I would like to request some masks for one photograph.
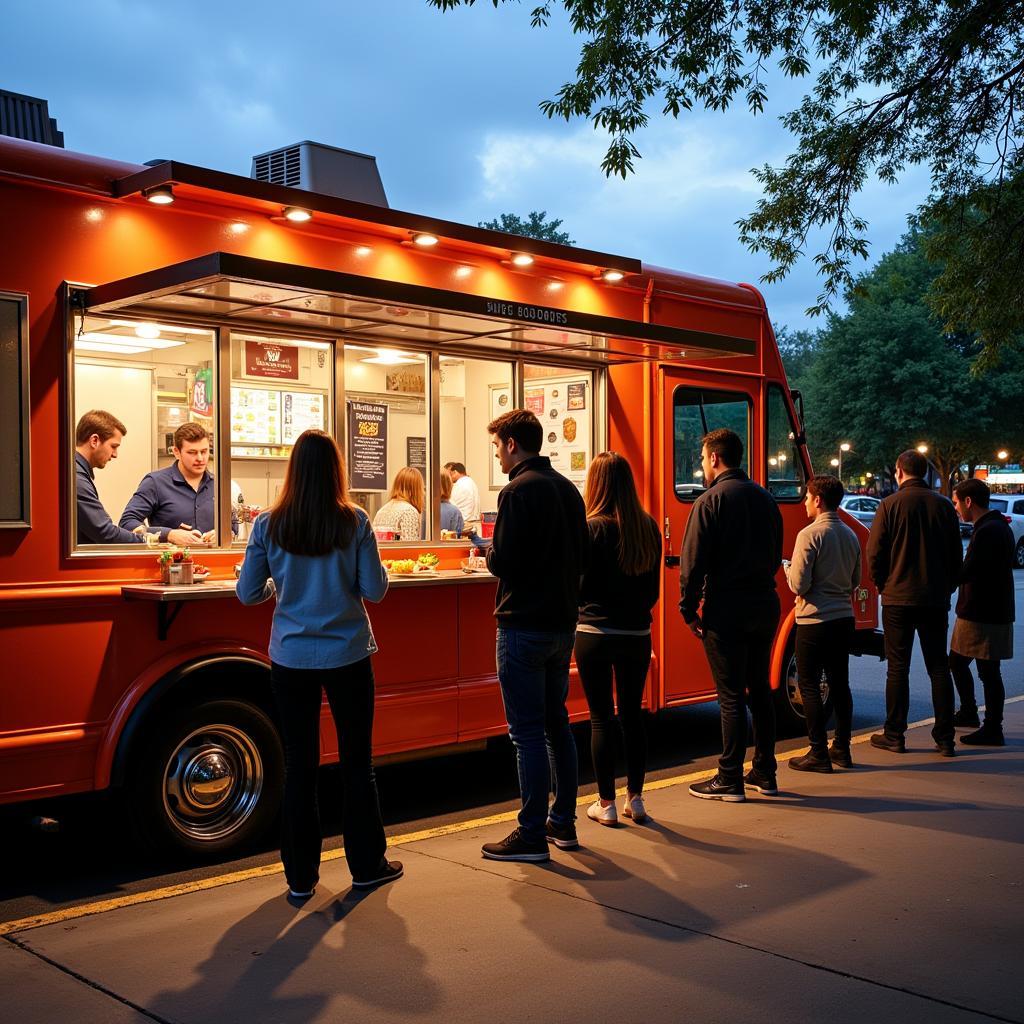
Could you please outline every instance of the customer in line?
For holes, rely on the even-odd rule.
[[[425,504],[425,482],[418,468],[406,466],[397,472],[390,491],[388,500],[376,513],[373,520],[373,528],[391,530],[397,533],[400,540],[414,543],[422,539],[423,515]]]
[[[834,763],[844,768],[852,768],[851,743],[853,704],[849,679],[849,655],[855,627],[852,597],[861,580],[861,548],[856,534],[839,519],[838,509],[844,493],[843,484],[834,476],[814,476],[808,481],[804,507],[812,523],[797,534],[791,563],[786,564],[787,583],[796,596],[796,652],[798,680],[810,743],[810,753],[789,760],[790,768],[801,771],[832,773]],[[823,673],[827,680],[835,714],[835,736],[830,749],[828,745],[827,723],[822,700],[821,681]]]
[[[440,475],[440,530],[455,533],[457,537],[461,537],[464,526],[463,515],[457,506],[453,504],[451,498],[453,481],[448,469],[442,468]]]
[[[909,676],[914,637],[917,633],[931,685],[935,720],[931,733],[939,754],[954,757],[953,689],[946,644],[951,595],[958,585],[962,560],[962,546],[957,516],[952,503],[925,483],[928,461],[917,451],[907,450],[897,458],[895,474],[898,489],[881,501],[871,526],[867,554],[869,569],[881,597],[885,653],[887,661],[886,704],[887,712],[884,731],[871,736],[872,746],[895,753],[904,753],[909,705]]]
[[[949,659],[953,680],[960,697],[961,706],[958,715],[963,723],[978,726],[979,722],[970,663],[975,659],[985,696],[985,720],[975,732],[960,736],[960,744],[1004,746],[1002,726],[1005,691],[999,662],[1013,657],[1013,626],[1015,610],[1012,562],[1014,547],[1013,533],[1001,514],[989,508],[991,491],[982,480],[971,478],[955,486],[953,500],[960,518],[974,526],[963,564]]]
[[[500,842],[483,844],[484,858],[513,861],[548,861],[548,841],[565,850],[578,846],[575,817],[578,776],[577,754],[566,707],[570,662],[579,611],[579,584],[586,567],[589,540],[584,503],[576,487],[552,468],[549,458],[540,455],[544,428],[532,412],[516,408],[488,424],[498,462],[510,480],[500,493],[492,544],[487,551],[487,567],[498,579],[495,615],[497,623],[497,671],[510,735],[516,750],[522,801],[517,828]],[[555,802],[548,806],[552,788]]]
[[[591,753],[600,796],[588,807],[587,816],[605,826],[618,824],[615,802],[615,735],[621,723],[626,756],[627,792],[622,815],[640,823],[648,817],[642,795],[646,769],[646,737],[641,704],[651,658],[651,610],[659,598],[661,546],[660,530],[652,517],[642,510],[629,461],[615,452],[602,452],[592,461],[587,474],[585,500],[590,542],[589,563],[580,587],[580,613],[575,642],[575,660],[590,711]],[[613,684],[619,712],[616,721]]]
[[[782,517],[770,492],[750,480],[741,467],[744,451],[742,439],[730,429],[715,429],[702,438],[702,472],[707,489],[696,499],[688,519],[682,545],[680,569],[680,611],[691,633],[702,642],[717,689],[723,738],[723,751],[716,776],[688,787],[692,797],[737,802],[745,800],[745,786],[767,795],[777,795],[775,744],[776,722],[769,677],[771,650],[781,610],[774,580],[782,559]],[[746,716],[748,701],[753,721],[755,751],[751,771],[742,775],[747,739]]]
[[[322,844],[317,797],[322,692],[326,693],[337,732],[344,789],[343,824],[345,854],[355,888],[371,888],[402,876],[402,863],[385,859],[386,845],[372,761],[371,739],[374,708],[374,679],[370,656],[378,650],[363,601],[380,602],[387,589],[387,578],[366,513],[351,502],[342,454],[333,438],[320,430],[307,430],[300,435],[293,448],[279,502],[255,520],[236,591],[243,604],[256,604],[277,593],[269,647],[272,689],[279,711],[285,751],[282,857],[291,899],[301,901],[312,897],[318,880]]]

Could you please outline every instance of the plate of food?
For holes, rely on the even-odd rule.
[[[202,582],[209,578],[211,574],[209,567],[199,563],[193,563],[192,574],[193,582]]]

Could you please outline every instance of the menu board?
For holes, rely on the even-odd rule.
[[[543,426],[544,436],[541,453],[549,457],[553,468],[571,480],[582,490],[585,483],[587,469],[592,457],[591,425],[592,421],[592,376],[588,373],[573,376],[531,381],[525,392],[526,403],[539,418]]]
[[[324,430],[327,400],[326,394],[322,392],[297,392],[285,391],[281,393],[282,421],[282,442],[287,445],[294,444],[299,435],[308,429]]]
[[[359,491],[387,489],[387,444],[388,410],[387,405],[348,401],[348,468],[351,489]]]
[[[231,386],[231,443],[242,445],[276,445],[281,443],[281,395],[280,391]]]

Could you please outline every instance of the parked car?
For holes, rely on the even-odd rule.
[[[881,499],[869,496],[853,494],[845,494],[840,503],[840,507],[864,524],[870,526],[880,504]]]
[[[1024,569],[1024,494],[1020,495],[993,494],[990,499],[990,508],[1003,514],[1010,526],[1014,536],[1015,546],[1013,561],[1014,568]]]

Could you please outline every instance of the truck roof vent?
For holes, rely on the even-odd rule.
[[[251,177],[257,180],[384,207],[389,206],[376,164],[375,157],[306,140],[287,147],[254,156],[252,160]]]
[[[62,132],[58,130],[56,119],[49,116],[48,101],[0,89],[0,134],[12,137],[62,148],[64,147],[64,137]]]

